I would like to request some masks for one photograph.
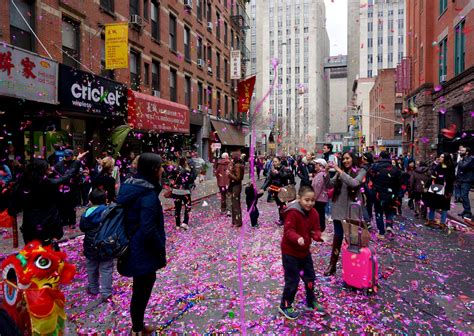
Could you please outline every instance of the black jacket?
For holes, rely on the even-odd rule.
[[[297,172],[298,177],[301,179],[301,186],[310,186],[311,188],[311,181],[309,175],[310,174],[314,174],[315,170],[315,168],[314,164],[310,163],[304,163],[302,161],[298,167]]]
[[[382,159],[372,165],[369,173],[370,179],[373,183],[373,187],[376,194],[377,199],[381,201],[387,201],[394,200],[398,195],[400,189],[401,179],[401,173],[399,169],[391,164],[391,160],[387,159]]]
[[[465,156],[462,160],[458,162],[457,169],[457,181],[463,183],[468,183],[473,184],[474,182],[474,160],[473,156],[469,155],[471,156]]]
[[[262,187],[263,190],[265,190],[271,185],[273,185],[277,187],[281,187],[289,185],[290,182],[291,184],[291,172],[283,165],[279,168],[277,174],[270,170],[269,174]],[[294,175],[293,178],[294,180]]]
[[[97,251],[93,248],[93,244],[94,238],[99,228],[102,214],[107,207],[104,205],[100,205],[92,208],[87,209],[82,216],[80,222],[80,230],[85,233],[83,242],[84,256],[89,259],[94,260],[98,260]]]
[[[258,198],[262,197],[264,193],[260,194],[256,193],[254,188],[252,185],[248,185],[245,189],[246,201],[247,206],[247,210],[249,210],[252,206],[253,203],[254,205],[254,209],[258,208],[257,207]]]
[[[92,188],[97,188],[106,192],[107,198],[108,201],[111,202],[115,201],[116,196],[115,189],[115,178],[108,174],[103,171],[102,171],[93,179],[92,184]]]

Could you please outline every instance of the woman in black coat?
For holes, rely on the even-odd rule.
[[[63,231],[59,215],[58,205],[59,201],[63,194],[59,192],[59,186],[74,177],[79,171],[81,158],[88,152],[80,154],[67,174],[58,178],[49,178],[50,167],[47,161],[42,159],[34,159],[26,167],[25,173],[20,179],[14,189],[11,202],[9,208],[9,214],[15,216],[23,210],[23,221],[21,229],[25,245],[33,240],[40,240],[45,246],[63,237]]]
[[[118,260],[117,269],[122,276],[133,277],[132,297],[130,304],[130,311],[132,323],[132,335],[144,335],[151,334],[155,328],[144,325],[144,315],[156,278],[156,271],[166,266],[166,251],[165,247],[166,239],[164,227],[164,218],[162,206],[158,196],[161,191],[161,177],[163,172],[161,156],[153,153],[144,153],[139,158],[137,168],[137,174],[125,181],[122,185],[117,199],[117,203],[124,205],[126,210],[125,226],[130,237],[128,252]]]
[[[454,189],[455,169],[452,159],[449,153],[444,153],[439,156],[438,162],[439,162],[432,172],[431,180],[428,186],[428,191],[426,194],[426,204],[429,208],[428,219],[426,225],[432,227],[438,227],[443,229],[446,227],[447,213],[450,208],[451,198]],[[441,218],[439,226],[435,221],[435,212],[437,209],[441,210]],[[441,191],[436,192],[435,188]]]

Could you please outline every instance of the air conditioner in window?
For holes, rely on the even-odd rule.
[[[192,9],[192,0],[184,0],[184,6],[189,9]]]
[[[197,109],[198,111],[202,111],[203,110],[203,106],[201,105],[197,105]]]
[[[197,58],[197,66],[202,68],[204,65],[204,60],[199,58],[198,60]]]
[[[212,67],[210,66],[208,66],[208,72],[211,73],[212,73]]]
[[[210,31],[212,31],[213,27],[213,23],[212,22],[208,22],[207,25],[207,29]]]
[[[152,90],[152,95],[156,97],[160,97],[161,95],[160,91],[156,90]]]
[[[143,18],[141,16],[137,15],[131,15],[130,19],[130,23],[141,27],[143,26]]]
[[[446,77],[448,76],[444,75],[441,75],[440,78],[440,82],[446,82]]]

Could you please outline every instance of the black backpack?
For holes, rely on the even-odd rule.
[[[129,237],[126,232],[125,225],[126,212],[124,206],[116,203],[112,203],[103,211],[101,218],[101,223],[97,232],[94,238],[93,245],[100,259],[118,258],[122,256],[127,252],[129,243]]]

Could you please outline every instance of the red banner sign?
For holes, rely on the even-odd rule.
[[[238,112],[242,113],[246,113],[249,111],[251,99],[253,92],[256,79],[256,75],[238,83],[238,93],[239,97],[238,104]]]
[[[189,111],[187,106],[148,95],[130,90],[128,90],[128,122],[131,127],[140,130],[162,132],[185,133],[189,133],[190,128]]]

